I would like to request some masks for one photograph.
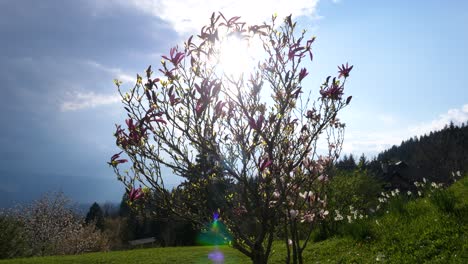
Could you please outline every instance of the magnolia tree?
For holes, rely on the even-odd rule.
[[[232,237],[232,245],[257,263],[267,263],[276,233],[282,232],[287,250],[286,262],[303,263],[302,254],[309,240],[312,229],[317,222],[327,217],[327,199],[323,191],[328,179],[327,171],[339,154],[343,140],[344,125],[336,116],[350,102],[351,96],[344,98],[344,86],[352,67],[347,64],[340,67],[336,77],[328,76],[318,90],[306,89],[302,84],[310,72],[302,65],[313,58],[312,47],[315,38],[306,39],[306,31],[298,32],[290,15],[278,23],[275,15],[269,23],[248,26],[237,17],[227,19],[221,14],[213,14],[208,25],[202,28],[200,34],[187,40],[184,48],[171,48],[169,56],[163,56],[159,70],[155,75],[150,65],[144,77],[137,75],[136,85],[128,91],[123,91],[120,80],[115,81],[128,115],[124,126],[116,125],[116,144],[122,151],[112,157],[109,163],[114,169],[119,180],[125,184],[130,202],[136,204],[141,200],[158,200],[156,206],[198,224],[207,223],[214,213],[227,227]],[[233,63],[243,59],[241,52],[231,43],[239,43],[243,47],[249,47],[259,42],[255,64],[246,64],[236,71],[229,70]],[[183,182],[170,192],[165,182],[172,175],[182,176]],[[120,165],[130,160],[131,168],[124,170]],[[228,56],[236,58],[231,62],[226,62]],[[128,159],[120,157],[124,151]],[[311,99],[316,92],[318,99]],[[211,203],[213,194],[217,200]]]

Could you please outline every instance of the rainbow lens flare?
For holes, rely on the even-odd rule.
[[[219,264],[224,263],[224,255],[219,249],[215,249],[215,250],[209,253],[208,255],[208,259],[212,261],[214,263]]]
[[[219,219],[219,213],[215,212],[213,215],[213,221],[205,227],[203,231],[198,235],[197,239],[197,243],[201,245],[212,245],[216,246],[221,245],[226,245],[231,242],[232,238],[224,224]]]
[[[208,254],[208,259],[213,263],[219,264],[224,263],[224,255],[222,251],[217,248],[221,245],[227,245],[231,243],[232,238],[225,226],[219,218],[220,216],[218,212],[214,212],[213,215],[213,221],[209,224],[207,224],[203,231],[198,235],[197,239],[197,243],[201,245],[210,246],[215,246],[214,250]]]

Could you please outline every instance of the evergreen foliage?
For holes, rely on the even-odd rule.
[[[443,183],[449,184],[452,180],[452,174],[457,171],[465,172],[468,171],[468,126],[464,125],[456,126],[452,123],[440,131],[430,133],[418,138],[414,137],[402,142],[400,146],[395,146],[379,154],[369,165],[373,172],[382,178],[385,178],[382,171],[381,163],[394,163],[402,160],[408,167],[399,172],[402,180],[411,183],[415,181],[421,181],[423,177],[432,182]],[[393,187],[405,189],[401,182],[394,182]],[[386,179],[390,181],[393,179]]]
[[[101,208],[98,203],[94,202],[90,208],[86,216],[85,221],[86,224],[94,223],[96,227],[97,228],[102,231],[104,227],[104,217],[103,212]]]

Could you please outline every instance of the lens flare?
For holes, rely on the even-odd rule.
[[[231,241],[232,238],[227,230],[225,226],[219,218],[219,213],[215,212],[213,215],[213,221],[204,228],[202,232],[198,235],[197,239],[197,243],[203,245],[212,245],[216,246],[221,245],[228,245]]]
[[[222,251],[218,247],[218,246],[230,244],[232,238],[227,229],[220,218],[219,212],[213,212],[213,219],[211,223],[207,224],[201,233],[197,237],[197,244],[201,245],[210,246],[214,246],[214,250],[208,254],[208,258],[212,263],[219,264],[224,263],[224,255]]]
[[[212,261],[213,263],[218,264],[224,263],[224,255],[219,249],[215,249],[215,250],[208,254],[208,259]]]

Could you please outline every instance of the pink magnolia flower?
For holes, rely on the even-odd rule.
[[[119,152],[121,153],[114,154],[111,158],[111,161],[107,163],[110,165],[114,167],[115,167],[119,164],[124,163],[129,161],[126,159],[119,159],[120,155],[123,151]]]
[[[120,125],[116,125],[116,131],[114,135],[116,138],[116,144],[121,146],[124,148],[128,145],[128,141],[127,137],[128,137],[125,132],[124,129],[122,129]]]
[[[218,116],[223,116],[224,114],[223,108],[226,104],[226,102],[219,101],[216,105],[215,108],[215,114]]]
[[[260,164],[260,172],[262,172],[267,168],[273,164],[273,161],[268,158],[265,158]]]
[[[305,69],[307,68],[302,68],[299,74],[299,81],[302,81],[308,74],[307,70]]]
[[[177,52],[177,47],[174,47],[170,49],[170,58],[166,56],[162,56],[163,58],[172,62],[174,66],[176,66],[177,68],[178,65],[183,59],[185,55],[183,52]]]
[[[159,71],[165,75],[167,78],[168,76],[168,79],[172,80],[176,79],[176,74],[175,76],[173,72],[177,69],[175,67],[174,69],[168,70],[164,69],[163,71],[163,69],[159,69]]]
[[[339,75],[338,78],[344,77],[346,78],[348,77],[351,70],[352,70],[353,66],[348,67],[348,63],[345,64],[347,65],[342,64],[342,67],[338,66],[339,72],[338,70]]]
[[[132,202],[133,202],[143,197],[143,193],[141,187],[137,189],[133,188],[132,187],[128,194],[128,199]]]
[[[303,57],[304,55],[304,51],[302,51],[306,48],[299,46],[299,43],[294,43],[296,44],[291,45],[289,49],[288,56],[288,57],[291,61],[294,57]]]
[[[202,98],[198,100],[195,108],[196,113],[199,118],[201,115],[205,110],[207,106],[207,102]]]
[[[250,125],[252,129],[257,130],[261,130],[264,121],[264,117],[262,113],[255,122],[255,120],[253,117],[249,118],[249,125]]]
[[[321,117],[319,113],[318,115],[317,112],[314,108],[313,110],[308,110],[306,114],[306,118],[307,118],[316,122],[318,122],[319,121]]]
[[[311,46],[314,41],[315,41],[316,37],[312,37],[311,39],[307,41],[306,46],[306,51],[310,52],[309,53],[310,59],[312,62],[313,58],[313,54],[311,50]]]
[[[165,113],[161,111],[155,111],[155,108],[151,107],[147,112],[145,116],[142,120],[141,122],[143,123],[146,122],[156,122],[166,124],[168,123],[163,119],[160,117]]]
[[[335,100],[339,100],[343,94],[344,87],[334,80],[330,87],[323,88],[320,90],[320,94],[321,94],[323,98],[329,98]]]

